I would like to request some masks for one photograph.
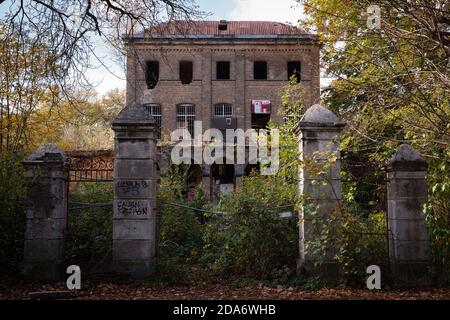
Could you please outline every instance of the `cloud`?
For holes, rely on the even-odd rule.
[[[278,0],[274,1],[262,0],[232,0],[234,6],[228,16],[228,20],[252,20],[286,22],[292,23],[293,25],[297,25],[299,20],[302,16],[302,7],[294,0]]]

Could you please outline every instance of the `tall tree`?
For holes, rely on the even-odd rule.
[[[441,225],[430,229],[435,243],[441,242],[443,255],[442,264],[448,268],[450,247],[447,240],[450,230],[450,43],[450,3],[446,0],[298,0],[304,7],[307,18],[301,21],[303,28],[319,32],[322,48],[322,65],[329,76],[335,79],[323,92],[323,102],[347,120],[347,129],[344,133],[343,146],[343,155],[365,169],[371,165],[381,167],[384,159],[388,158],[400,143],[410,143],[426,157],[429,165],[428,174],[430,203],[427,207],[430,221],[438,221]],[[359,181],[367,179],[367,171]],[[384,182],[380,182],[380,188],[384,188]]]
[[[76,0],[72,1],[60,0],[0,0],[1,9],[7,9],[0,26],[0,150],[16,150],[26,144],[25,134],[30,114],[43,106],[50,108],[58,107],[61,101],[67,101],[75,107],[79,100],[76,94],[81,90],[89,91],[92,86],[85,74],[94,59],[103,64],[102,58],[96,55],[95,47],[102,41],[122,53],[121,37],[140,32],[153,27],[163,20],[189,20],[204,16],[192,0]]]
[[[418,142],[428,156],[432,157],[431,149],[435,146],[441,150],[450,146],[450,111],[449,107],[450,85],[449,68],[450,46],[450,4],[444,0],[349,1],[343,0],[301,0],[309,17],[302,24],[307,28],[313,28],[320,33],[323,48],[322,53],[322,62],[329,75],[337,79],[326,93],[326,101],[333,104],[343,114],[353,115],[355,110],[364,111],[365,115],[372,114],[371,122],[363,122],[369,118],[357,115],[356,122],[349,123],[355,135],[366,136],[368,144],[377,149],[377,139],[388,140],[394,144],[405,140]],[[396,132],[384,132],[381,121],[395,122],[398,126]],[[379,13],[373,8],[375,4],[379,9]],[[377,122],[381,126],[373,126]]]

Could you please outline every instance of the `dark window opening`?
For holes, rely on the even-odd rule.
[[[267,78],[267,62],[265,61],[255,61],[254,64],[254,79],[257,80],[266,80]]]
[[[230,62],[228,61],[218,61],[216,65],[216,69],[217,79],[220,80],[229,80],[230,78]]]
[[[258,174],[260,173],[260,164],[258,163],[256,164],[249,164],[245,167],[244,171],[244,175],[247,176],[248,176],[253,173]]]
[[[192,61],[181,61],[179,65],[180,79],[182,84],[189,84],[192,82],[193,78],[193,65]]]
[[[219,181],[220,184],[229,184],[234,183],[234,165],[232,164],[227,164],[223,163],[225,164],[213,164],[211,167],[211,174],[215,181]]]
[[[156,138],[159,139],[161,138],[161,106],[158,104],[144,104],[145,107],[150,115],[152,115],[155,120],[157,127],[156,134]]]
[[[254,129],[258,130],[261,129],[267,129],[269,120],[270,120],[270,114],[252,114],[251,117],[251,128]]]
[[[221,31],[226,31],[227,29],[227,22],[225,20],[221,20],[219,23],[218,28]]]
[[[301,62],[299,61],[289,61],[287,66],[288,70],[288,80],[290,80],[292,76],[295,76],[297,83],[299,83],[301,79]]]
[[[146,81],[147,87],[148,89],[152,89],[156,86],[159,79],[159,62],[157,61],[147,61],[146,66]]]

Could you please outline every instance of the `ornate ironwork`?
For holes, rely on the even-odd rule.
[[[80,151],[66,152],[69,169],[69,182],[90,182],[113,181],[114,158],[110,151],[99,150],[101,151]]]

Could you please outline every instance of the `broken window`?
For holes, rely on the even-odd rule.
[[[192,82],[193,78],[193,65],[192,61],[180,61],[179,67],[180,79],[182,84],[189,84]]]
[[[194,129],[195,113],[195,106],[191,104],[181,104],[177,106],[177,111],[176,115],[177,125],[178,128],[186,128],[189,132],[192,138]]]
[[[161,137],[161,106],[158,104],[144,104],[144,106],[149,114],[152,115],[155,120],[157,126],[157,130],[156,133],[157,139],[160,139]]]
[[[229,80],[230,78],[230,62],[228,61],[218,61],[216,65],[216,74],[217,80]]]
[[[254,64],[254,79],[257,80],[266,80],[267,78],[267,62],[265,61],[255,61]]]
[[[297,83],[299,83],[301,79],[301,62],[299,61],[289,61],[287,66],[288,72],[288,80],[290,80],[292,76],[295,76]]]
[[[146,80],[147,88],[149,89],[153,89],[156,85],[158,81],[159,77],[159,62],[157,61],[147,61],[146,66]]]

